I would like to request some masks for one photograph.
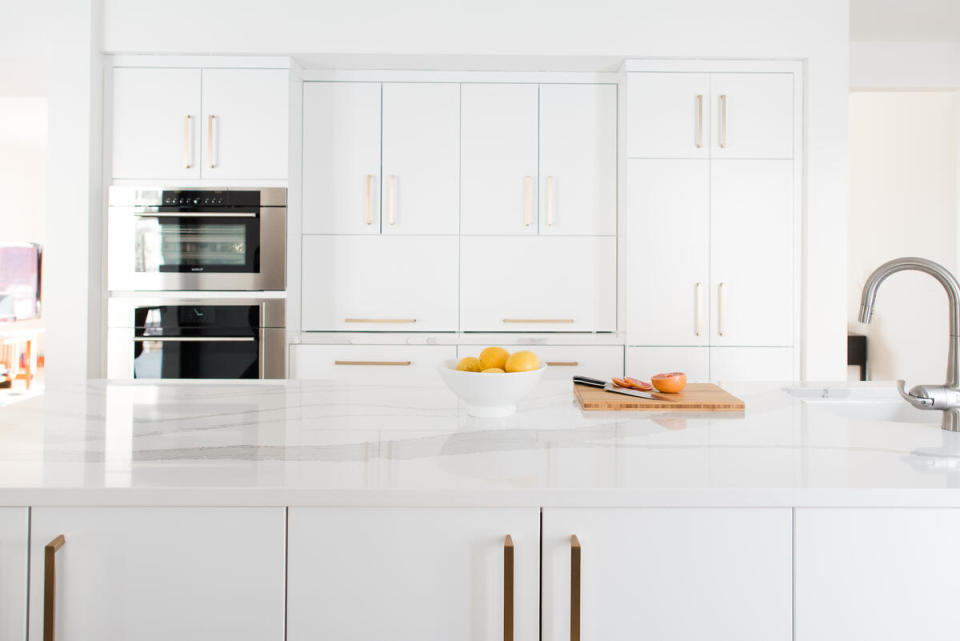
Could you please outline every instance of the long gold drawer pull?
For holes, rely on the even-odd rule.
[[[192,119],[190,115],[185,115],[184,119],[183,138],[183,157],[184,167],[188,169],[191,168],[192,162],[192,137],[191,132],[192,126]]]
[[[535,324],[539,323],[544,324],[571,324],[575,322],[574,319],[524,319],[504,318],[501,322],[511,324]]]
[[[415,318],[345,318],[343,322],[350,323],[381,323],[404,324],[409,324],[418,322]]]
[[[727,95],[720,95],[720,102],[721,120],[720,125],[720,147],[724,149],[727,145]]]
[[[216,115],[210,114],[208,117],[208,160],[210,168],[215,168],[217,164],[215,156],[214,131],[216,119]]]
[[[697,95],[696,99],[697,105],[697,129],[696,148],[702,148],[703,142],[703,95]]]
[[[577,535],[571,535],[571,573],[570,596],[570,641],[580,641],[580,635],[581,611],[580,605],[581,601],[581,545]]]
[[[702,296],[702,282],[697,282],[695,285],[695,335],[699,337],[702,335],[703,329]]]
[[[504,596],[503,617],[503,641],[513,641],[514,637],[514,545],[511,535],[506,535],[504,543],[504,588],[503,592]]]
[[[726,312],[727,302],[726,287],[724,282],[720,282],[718,286],[718,313],[719,317],[718,330],[718,336],[726,336]]]
[[[335,360],[334,364],[338,366],[410,366],[413,361],[347,361]]]
[[[578,361],[546,361],[546,365],[550,367],[575,367],[579,365]]]
[[[54,641],[55,637],[56,609],[56,578],[55,557],[56,553],[65,543],[64,535],[59,535],[44,547],[44,590],[43,613],[43,641]]]
[[[530,226],[532,221],[532,177],[526,176],[524,179],[524,226]]]
[[[366,177],[365,211],[365,224],[370,225],[372,224],[372,200],[371,196],[373,176],[368,174]]]

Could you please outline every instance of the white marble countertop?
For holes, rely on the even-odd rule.
[[[512,418],[478,419],[466,416],[453,395],[443,387],[358,385],[338,382],[172,383],[157,385],[92,382],[84,386],[48,389],[46,395],[0,408],[0,505],[291,505],[516,506],[960,506],[960,458],[941,456],[946,450],[960,452],[960,436],[940,431],[937,412],[921,413],[901,403],[890,384],[855,386],[852,391],[811,386],[798,397],[780,385],[730,385],[726,387],[746,401],[746,413],[585,413],[577,406],[568,382],[545,382]]]

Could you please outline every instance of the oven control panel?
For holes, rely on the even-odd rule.
[[[208,209],[213,208],[227,209],[240,207],[245,208],[258,207],[260,203],[260,191],[223,191],[201,190],[163,190],[161,199],[162,207],[176,207],[185,209],[200,208]]]

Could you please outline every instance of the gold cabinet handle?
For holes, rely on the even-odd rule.
[[[183,161],[185,169],[190,169],[192,165],[192,158],[193,154],[192,145],[192,119],[191,115],[184,115],[183,138]]]
[[[44,590],[43,613],[43,641],[54,641],[55,637],[56,576],[55,559],[56,552],[66,543],[64,535],[59,535],[44,547]]]
[[[718,332],[719,336],[725,336],[726,332],[726,287],[724,281],[718,284],[718,317],[719,315]]]
[[[524,176],[524,226],[530,226],[532,221],[532,209],[533,205],[532,200],[532,176]]]
[[[513,641],[514,637],[514,545],[511,535],[506,535],[504,543],[504,568],[503,572],[504,578],[503,633],[503,641]]]
[[[697,129],[696,148],[702,148],[703,142],[703,94],[696,96],[697,106]]]
[[[553,176],[548,176],[546,179],[546,193],[545,197],[546,201],[546,211],[547,225],[552,227],[553,221],[553,211],[554,207],[553,202]]]
[[[720,96],[720,109],[721,113],[720,132],[720,147],[725,148],[727,144],[727,97],[725,94]]]
[[[513,318],[504,318],[501,322],[508,324],[571,324],[575,322],[574,319],[535,319]]]
[[[699,337],[702,335],[703,327],[702,299],[702,282],[697,282],[695,286],[695,335]]]
[[[365,211],[365,225],[372,225],[372,198],[371,193],[372,189],[373,175],[368,174],[366,177]]]
[[[345,318],[343,322],[350,323],[376,323],[399,324],[409,324],[416,323],[418,319],[412,318]]]
[[[410,361],[359,361],[339,360],[335,360],[333,365],[342,366],[409,366],[413,363]]]
[[[581,545],[577,535],[571,535],[571,572],[570,595],[570,641],[580,641],[581,605]]]
[[[396,186],[397,178],[395,175],[391,175],[388,182],[389,186],[388,201],[388,224],[395,225],[396,195]]]
[[[575,367],[579,365],[578,361],[546,361],[545,364],[550,367]]]
[[[207,139],[208,147],[208,159],[210,168],[215,168],[217,164],[215,156],[214,131],[216,120],[216,116],[211,113],[208,117],[208,141]]]

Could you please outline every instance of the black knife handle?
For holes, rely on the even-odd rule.
[[[581,384],[593,387],[597,387],[601,388],[606,385],[606,381],[583,376],[576,375],[578,376],[573,376],[573,382],[577,384]]]

